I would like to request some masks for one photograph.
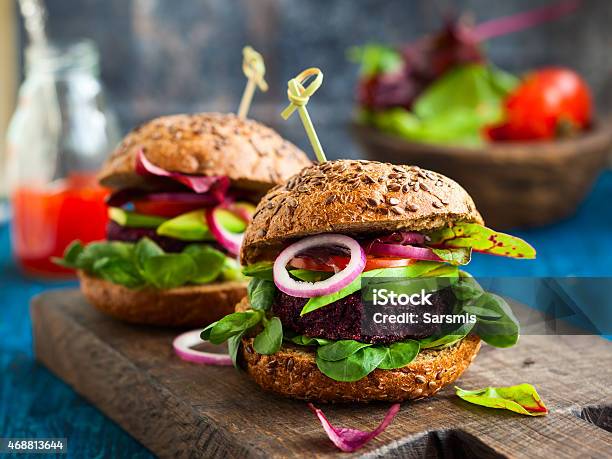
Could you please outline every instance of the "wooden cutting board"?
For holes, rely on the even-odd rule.
[[[180,361],[173,353],[171,343],[177,332],[133,326],[114,321],[93,310],[76,289],[44,293],[32,302],[32,314],[36,355],[40,361],[156,454],[162,457],[352,457],[506,457],[529,458],[612,457],[612,343],[593,336],[523,336],[518,346],[503,351],[486,346],[458,383],[461,387],[472,389],[490,385],[499,386],[528,382],[534,384],[550,409],[550,415],[542,417],[526,417],[505,411],[482,408],[461,401],[449,387],[432,399],[403,404],[400,412],[384,433],[353,455],[338,452],[326,437],[318,421],[304,403],[280,398],[262,391],[242,374],[230,367],[206,367]],[[377,403],[368,405],[323,406],[326,415],[334,425],[370,430],[377,426],[390,404]]]

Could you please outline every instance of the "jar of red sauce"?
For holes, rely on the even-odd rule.
[[[20,89],[17,108],[11,120],[7,138],[7,173],[12,211],[12,246],[15,260],[25,273],[42,277],[53,277],[71,275],[71,271],[53,264],[50,257],[61,257],[68,244],[76,239],[86,242],[104,239],[108,213],[104,201],[108,191],[99,186],[95,178],[96,172],[106,156],[119,139],[114,117],[105,105],[102,86],[99,80],[99,60],[97,51],[92,42],[84,41],[66,45],[48,45],[28,48],[26,52],[26,77]]]

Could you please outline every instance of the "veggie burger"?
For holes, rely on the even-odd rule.
[[[202,114],[165,116],[146,123],[128,134],[104,164],[99,176],[101,184],[114,190],[108,199],[110,221],[107,230],[107,241],[97,242],[84,246],[78,242],[72,243],[59,263],[78,270],[82,289],[89,302],[102,311],[129,322],[167,326],[203,326],[234,310],[234,306],[246,293],[246,283],[237,260],[243,234],[259,199],[268,190],[310,164],[305,154],[270,128],[251,120],[240,118],[232,114],[206,113]]]
[[[251,278],[247,296],[236,306],[236,311],[204,329],[201,338],[218,345],[227,340],[231,357],[261,388],[294,398],[321,401],[400,401],[430,396],[457,379],[476,356],[482,340],[496,347],[510,347],[518,341],[519,324],[504,299],[485,291],[460,267],[469,263],[472,251],[517,258],[535,258],[535,250],[523,240],[487,229],[470,196],[461,186],[443,175],[413,166],[401,166],[369,161],[338,160],[311,165],[262,198],[247,229],[241,251],[242,271]],[[416,304],[375,305],[372,288],[408,292]],[[401,320],[411,313],[416,321]],[[382,318],[397,317],[386,322]]]

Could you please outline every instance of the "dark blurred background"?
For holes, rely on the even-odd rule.
[[[308,106],[330,158],[360,156],[346,129],[353,107],[353,96],[358,67],[347,60],[345,51],[352,46],[371,42],[399,44],[411,41],[440,27],[446,17],[461,13],[470,15],[479,22],[549,4],[549,0],[462,1],[440,0],[179,0],[46,0],[50,38],[71,40],[81,37],[92,38],[100,48],[102,75],[111,104],[118,114],[122,131],[127,131],[140,122],[159,115],[180,112],[215,111],[236,111],[245,82],[241,69],[241,48],[249,43],[265,55],[270,89],[266,94],[257,93],[250,115],[278,129],[289,138],[310,152],[302,127],[296,118],[284,123],[278,115],[286,99],[286,82],[305,67],[318,66],[325,72],[325,82]],[[585,0],[577,11],[561,19],[520,32],[490,40],[487,44],[488,55],[497,66],[518,74],[542,65],[564,65],[576,69],[591,84],[599,111],[605,113],[612,104],[612,58],[612,3],[608,0]]]

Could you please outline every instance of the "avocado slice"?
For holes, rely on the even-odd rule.
[[[157,228],[157,234],[187,241],[197,241],[214,240],[213,236],[210,232],[206,223],[205,210],[196,210],[178,216],[172,219],[166,221]],[[241,219],[232,213],[220,208],[217,212],[217,217],[221,226],[225,229],[231,232],[240,233],[246,229],[246,223]]]
[[[116,207],[109,207],[108,212],[109,219],[124,227],[155,228],[164,223],[167,219],[162,217],[142,214],[126,210]]]

